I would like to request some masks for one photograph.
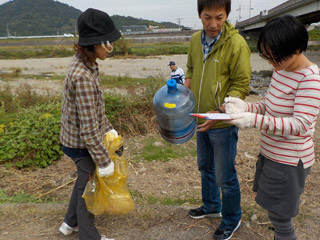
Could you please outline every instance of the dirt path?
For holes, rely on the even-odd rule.
[[[148,162],[135,160],[134,155],[142,151],[143,144],[149,136],[140,136],[135,138],[125,139],[125,155],[129,162],[130,170],[128,185],[136,202],[136,209],[127,215],[121,216],[102,215],[96,218],[96,225],[101,233],[119,240],[196,240],[211,240],[214,229],[220,224],[220,219],[210,219],[194,220],[187,216],[188,209],[198,206],[201,200],[200,176],[196,164],[196,158],[192,156],[163,162],[156,161]],[[52,199],[55,199],[59,204],[1,204],[0,209],[0,240],[13,240],[24,239],[28,240],[53,239],[77,239],[77,234],[66,237],[59,234],[58,229],[65,214],[73,183],[47,195]],[[243,223],[241,229],[234,236],[233,240],[251,240],[272,239],[273,232],[267,228],[271,226],[265,211],[254,202],[255,194],[251,191],[257,153],[259,152],[259,133],[254,130],[240,131],[236,165],[241,188],[242,197]],[[64,157],[62,159],[53,163],[50,167],[43,169],[7,170],[4,166],[0,166],[0,188],[9,194],[20,191],[38,196],[56,188],[75,178],[75,168],[71,159]],[[320,222],[319,199],[320,185],[319,148],[320,136],[316,135],[315,139],[316,151],[316,162],[307,181],[306,189],[301,200],[300,214],[293,220],[300,240],[316,240],[320,234]],[[194,200],[195,204],[171,205],[160,204],[159,200],[176,200],[179,199]],[[157,134],[152,136],[162,141],[160,136]],[[191,144],[195,145],[195,139],[191,139]],[[248,98],[255,100],[256,96]]]
[[[100,232],[117,240],[151,240],[155,239],[172,240],[207,240],[212,239],[213,229],[217,227],[219,223],[219,219],[211,219],[193,220],[187,216],[187,208],[182,207],[154,205],[152,206],[138,206],[135,212],[125,216],[100,216],[96,218],[96,224]],[[35,240],[50,239],[55,239],[59,240],[68,239],[77,239],[77,234],[73,234],[69,236],[64,236],[58,232],[61,217],[66,210],[66,205],[23,205],[13,205],[3,206],[6,210],[11,212],[10,216],[7,216],[4,226],[2,223],[0,238],[4,240],[17,239]],[[234,239],[244,239],[257,240],[262,238],[244,225],[241,230],[236,234]],[[17,231],[18,224],[21,227]]]

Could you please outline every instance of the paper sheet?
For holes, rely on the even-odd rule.
[[[190,113],[189,115],[196,117],[202,118],[210,120],[230,120],[232,119],[229,114],[223,113]]]

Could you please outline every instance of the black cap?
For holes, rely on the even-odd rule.
[[[116,29],[114,24],[112,20],[108,14],[102,11],[90,8],[89,8],[80,15],[78,19],[78,29],[79,35],[78,46],[87,46],[92,45],[99,44],[103,42],[109,41],[110,43],[116,40],[121,36],[120,32]]]
[[[168,66],[175,65],[176,65],[174,61],[170,61],[168,65]]]

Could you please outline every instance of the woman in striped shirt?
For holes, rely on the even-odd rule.
[[[303,53],[307,48],[308,40],[308,34],[303,24],[292,16],[282,16],[271,20],[263,29],[258,40],[258,48],[261,56],[274,66],[274,71],[268,91],[265,97],[261,102],[253,103],[246,103],[240,99],[229,97],[225,99],[227,113],[231,113],[231,123],[241,128],[255,128],[261,131],[260,152],[255,177],[253,189],[257,193],[256,202],[268,211],[269,218],[274,227],[275,233],[275,239],[282,240],[296,239],[295,231],[292,224],[292,218],[298,214],[300,197],[304,189],[306,178],[315,160],[314,147],[312,138],[320,104],[320,81],[319,68],[309,60]]]

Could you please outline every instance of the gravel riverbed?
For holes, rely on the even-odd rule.
[[[110,58],[103,61],[99,61],[100,72],[103,74],[113,76],[126,76],[140,78],[155,77],[164,79],[168,79],[170,76],[170,70],[168,66],[169,61],[173,60],[180,67],[186,71],[187,55],[173,55],[169,56],[153,56],[142,58]],[[12,72],[16,69],[20,69],[22,75],[43,75],[43,80],[46,80],[46,76],[51,74],[58,75],[63,75],[66,73],[71,57],[66,58],[55,58],[33,59],[9,60],[0,60],[0,73]],[[56,93],[62,91],[62,81],[55,81],[49,80],[45,81],[41,81],[31,78],[23,78],[13,81],[6,81],[6,79],[0,75],[0,89],[4,89],[9,84],[11,88],[19,87],[26,82],[33,89],[37,89],[39,93]],[[256,53],[251,53],[251,64],[253,72],[268,71],[272,71],[272,66],[269,64]],[[316,64],[320,67],[320,52],[307,52],[306,55]]]

